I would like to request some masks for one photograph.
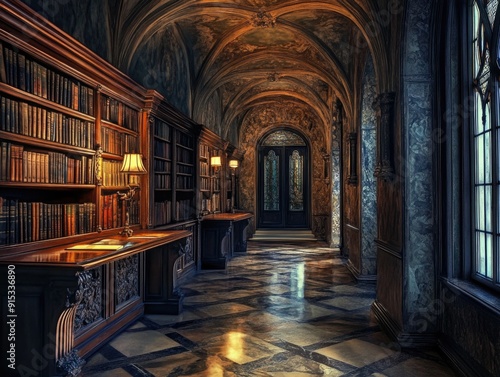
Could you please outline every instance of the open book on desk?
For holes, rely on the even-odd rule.
[[[104,250],[115,251],[120,250],[126,247],[134,245],[128,241],[109,239],[104,239],[90,244],[79,244],[68,247],[66,250]]]

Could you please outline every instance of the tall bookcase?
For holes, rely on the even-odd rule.
[[[99,232],[115,232],[124,224],[124,210],[115,192],[126,188],[127,183],[119,170],[123,154],[129,152],[141,153],[140,136],[146,126],[141,123],[141,112],[145,90],[103,60],[78,48],[79,44],[68,36],[55,33],[49,37],[35,27],[30,28],[6,14],[0,34],[0,252],[4,255],[18,253],[83,239]],[[131,223],[145,226],[145,214],[140,215],[138,201],[146,200],[138,196],[130,205]]]
[[[224,141],[216,134],[203,125],[200,136],[198,147],[199,153],[198,163],[200,172],[199,177],[198,205],[201,215],[212,213],[218,213],[224,211],[223,203],[225,196],[224,188],[226,157],[224,149]],[[211,158],[216,156],[220,157],[221,167],[216,169],[211,164]]]
[[[150,180],[147,200],[149,204],[149,214],[147,227],[162,230],[170,229],[191,231],[193,236],[189,238],[186,252],[180,259],[176,267],[179,278],[188,276],[188,273],[195,271],[199,262],[198,221],[197,195],[198,185],[196,178],[198,174],[197,159],[197,142],[201,127],[169,105],[161,94],[153,90],[148,90],[145,103],[144,123],[148,123],[150,131],[147,136],[143,138],[144,150],[151,150],[148,157],[149,161]]]

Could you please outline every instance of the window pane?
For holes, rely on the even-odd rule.
[[[485,230],[489,232],[493,231],[492,230],[492,226],[491,222],[492,216],[492,202],[491,198],[492,192],[492,187],[489,185],[484,188],[484,202],[485,224]]]
[[[483,118],[483,110],[481,98],[478,92],[475,95],[475,134],[477,135],[483,132],[484,131]]]
[[[493,238],[491,234],[486,234],[486,255],[485,259],[486,269],[486,276],[489,278],[493,278],[493,268],[492,270],[493,262],[493,257],[492,253],[493,247]]]
[[[475,143],[475,152],[476,170],[475,174],[476,178],[476,183],[481,184],[485,183],[485,173],[484,169],[485,165],[484,160],[484,135],[476,136]]]
[[[479,68],[480,63],[479,60],[479,54],[475,51],[477,51],[477,46],[478,42],[476,36],[474,36],[473,49],[474,53],[473,54],[473,70],[474,76],[477,76]],[[474,3],[473,14],[473,31],[475,34],[479,27],[479,11],[478,7],[476,3]]]
[[[481,274],[485,276],[485,257],[486,253],[485,248],[486,248],[485,235],[483,232],[477,232],[476,235],[476,271]]]
[[[488,131],[484,136],[484,179],[486,183],[492,183],[492,179],[491,158],[491,145],[490,143],[491,131]]]
[[[485,219],[484,212],[484,186],[480,186],[476,187],[476,196],[475,200],[476,206],[475,204],[476,212],[476,229],[479,230],[485,230],[484,217]]]

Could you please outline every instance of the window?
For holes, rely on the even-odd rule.
[[[473,243],[472,254],[472,278],[493,288],[500,289],[500,181],[500,141],[499,70],[500,58],[498,42],[500,36],[492,32],[497,29],[493,26],[500,22],[497,10],[499,0],[474,0],[472,8],[472,32],[470,64],[471,69],[473,94],[473,110],[471,119],[471,143],[472,195],[473,199],[472,208]]]

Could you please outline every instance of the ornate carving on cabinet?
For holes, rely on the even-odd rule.
[[[186,262],[190,262],[194,261],[193,239],[193,236],[190,236],[186,238],[186,244],[184,248],[184,255]]]
[[[80,288],[82,295],[82,299],[78,307],[75,318],[74,328],[75,332],[103,317],[102,309],[103,311],[103,294],[102,289],[103,285],[102,278],[103,276],[101,267],[82,272],[82,282]]]
[[[95,177],[96,185],[98,186],[102,186],[102,160],[103,150],[101,146],[97,144],[96,148],[94,166]]]
[[[347,179],[349,184],[357,185],[358,182],[357,165],[357,132],[351,132],[348,134],[349,154],[349,173]]]
[[[115,262],[115,295],[116,305],[118,306],[135,297],[139,297],[139,259],[137,255],[134,255]]]
[[[64,372],[68,376],[76,376],[80,374],[84,361],[79,357],[78,353],[74,348],[74,326],[76,314],[80,303],[84,295],[83,291],[88,279],[90,278],[88,272],[77,272],[78,282],[78,288],[72,293],[68,288],[66,298],[66,308],[61,314],[57,322],[55,341],[55,358],[57,367]]]
[[[394,114],[395,92],[389,92],[387,93],[383,93],[378,96],[374,104],[374,109],[377,113],[378,117],[377,142],[377,161],[374,173],[374,176],[385,180],[393,178],[394,172],[393,160],[394,150],[393,131],[394,123]]]

